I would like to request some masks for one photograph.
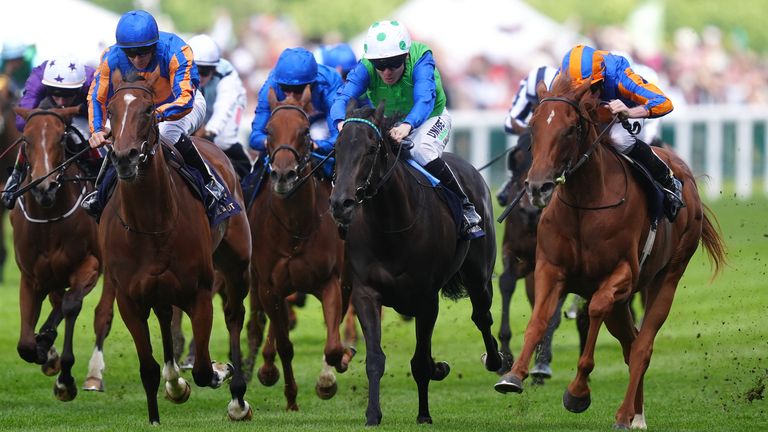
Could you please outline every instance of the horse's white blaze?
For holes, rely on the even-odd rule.
[[[555,115],[555,113],[554,108],[549,115],[547,119],[547,124],[549,125],[554,117]]]
[[[125,107],[125,111],[122,117],[122,121],[120,130],[121,134],[122,132],[125,128],[126,118],[127,120],[129,109],[129,105],[138,98],[130,94],[126,93],[124,96]]]
[[[105,365],[104,361],[103,352],[96,347],[95,347],[88,365],[88,377],[91,377],[101,379],[102,375]]]
[[[47,136],[46,132],[48,125],[46,122],[43,126],[41,133],[41,140],[40,144],[44,157],[44,162],[45,172],[50,172],[51,170],[50,159],[48,154],[46,150],[46,146]]]

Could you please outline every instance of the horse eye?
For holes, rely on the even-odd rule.
[[[154,112],[154,108],[149,106],[145,112],[145,113],[147,116],[151,116]]]

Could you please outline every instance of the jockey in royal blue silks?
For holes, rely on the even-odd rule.
[[[565,54],[557,78],[567,75],[576,86],[587,81],[600,88],[600,99],[606,102],[612,113],[632,119],[638,119],[641,124],[643,119],[662,117],[673,110],[672,102],[659,88],[639,75],[631,68],[628,60],[621,56],[580,44],[575,46]],[[609,131],[612,143],[615,148],[645,166],[655,181],[661,185],[665,194],[665,206],[668,219],[673,222],[679,209],[685,205],[682,199],[682,185],[665,162],[654,153],[649,144],[642,141],[618,121]]]
[[[446,96],[441,83],[441,78],[430,48],[424,44],[411,41],[410,35],[404,25],[396,21],[379,21],[371,25],[366,36],[364,58],[352,69],[331,110],[331,117],[335,128],[342,129],[346,111],[346,105],[349,100],[365,93],[375,106],[382,100],[386,101],[384,114],[407,113],[403,121],[387,132],[399,143],[405,140],[413,144],[410,151],[413,159],[435,177],[461,200],[463,212],[462,237],[470,239],[485,235],[480,226],[481,218],[449,167],[441,157],[450,135],[451,117],[446,108]]]
[[[37,108],[45,109],[80,106],[81,110],[73,119],[67,130],[66,138],[73,148],[87,145],[87,140],[90,135],[88,128],[86,99],[89,87],[93,79],[94,69],[85,65],[77,58],[71,55],[60,55],[44,62],[33,69],[24,86],[23,95],[18,104],[20,108],[32,109]],[[26,173],[26,162],[23,151],[19,150],[13,169],[0,196],[5,207],[9,209],[14,208],[17,191]],[[95,173],[100,165],[101,157],[98,150],[94,149],[80,157],[81,167],[85,169],[88,177],[95,177]],[[16,128],[22,133],[26,123],[25,119],[16,114]]]
[[[174,145],[187,163],[198,170],[202,176],[205,187],[213,198],[206,206],[210,208],[226,196],[224,189],[205,163],[189,136],[204,123],[206,108],[205,99],[197,90],[200,82],[197,68],[194,62],[191,48],[178,35],[159,31],[154,17],[146,11],[136,10],[125,13],[120,19],[116,29],[116,43],[104,51],[89,93],[89,118],[92,134],[89,141],[92,148],[98,148],[107,143],[106,108],[115,91],[111,81],[113,73],[119,71],[124,78],[133,74],[146,78],[155,78],[152,90],[154,96],[155,110],[161,142],[167,145]],[[95,192],[84,200],[82,206],[92,214],[99,213]]]
[[[267,134],[265,129],[271,115],[268,97],[270,88],[274,91],[278,101],[282,101],[290,94],[294,99],[300,100],[305,87],[309,85],[311,92],[311,101],[315,112],[311,114],[310,123],[314,123],[311,133],[316,152],[322,155],[327,155],[332,149],[339,132],[333,126],[328,115],[336,94],[342,83],[341,77],[334,68],[323,65],[318,65],[312,53],[303,48],[288,48],[282,52],[274,68],[269,75],[259,92],[258,100],[249,141],[250,148],[264,154]],[[322,128],[317,127],[317,121],[322,122]],[[260,157],[258,161],[265,161],[265,157]]]

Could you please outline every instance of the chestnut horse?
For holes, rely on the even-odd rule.
[[[351,353],[344,350],[339,333],[339,327],[349,295],[342,295],[340,280],[343,245],[329,210],[330,182],[321,180],[312,174],[311,153],[313,144],[309,136],[308,112],[312,112],[310,91],[308,86],[298,102],[291,98],[279,103],[272,89],[267,97],[272,111],[267,127],[268,135],[266,143],[270,166],[270,173],[264,184],[265,192],[258,195],[248,212],[254,242],[265,246],[255,249],[252,258],[252,273],[253,291],[270,320],[269,335],[262,352],[264,364],[258,371],[257,376],[263,385],[274,385],[280,373],[275,366],[275,347],[279,354],[283,368],[285,384],[284,392],[288,410],[299,410],[296,403],[297,389],[292,366],[293,346],[289,338],[289,320],[286,296],[298,291],[314,295],[321,301],[327,330],[323,361],[340,372],[346,371]],[[316,385],[317,394],[324,399],[332,397],[337,389],[336,379],[330,368],[325,365]]]
[[[438,313],[440,292],[454,299],[469,295],[473,306],[472,319],[482,335],[486,351],[485,366],[490,372],[501,368],[502,358],[491,330],[492,273],[496,254],[495,238],[490,193],[481,175],[467,162],[449,152],[442,155],[453,170],[483,219],[482,228],[487,235],[470,241],[460,239],[454,218],[434,187],[399,158],[402,149],[386,134],[397,118],[384,118],[383,102],[376,109],[364,108],[352,111],[353,104],[347,107],[347,119],[336,143],[336,183],[331,195],[333,215],[342,231],[346,231],[344,284],[352,286],[352,300],[360,321],[366,344],[366,369],[369,383],[366,425],[380,425],[382,415],[379,398],[381,378],[384,372],[385,356],[381,346],[381,305],[392,307],[401,314],[415,317],[416,347],[411,362],[412,375],[417,384],[419,404],[417,423],[431,423],[428,394],[430,380],[443,380],[451,370],[446,362],[435,362],[432,357],[431,340]]]
[[[624,399],[615,416],[617,428],[646,428],[643,407],[643,378],[650,362],[654,339],[669,313],[676,288],[690,259],[701,242],[713,261],[716,275],[725,260],[723,241],[712,223],[713,214],[701,203],[694,177],[684,162],[670,150],[654,148],[684,184],[683,195],[686,207],[681,210],[674,222],[660,221],[650,254],[641,266],[641,255],[651,230],[651,214],[642,184],[636,179],[627,163],[598,132],[599,87],[588,84],[573,87],[567,73],[554,83],[551,93],[541,82],[537,87],[540,103],[532,116],[533,160],[526,183],[533,203],[544,208],[539,225],[535,275],[535,306],[525,333],[524,345],[512,369],[495,385],[499,392],[521,392],[534,346],[540,341],[559,299],[568,291],[588,299],[589,327],[586,345],[578,363],[577,374],[564,393],[563,404],[571,412],[584,412],[591,403],[588,376],[595,366],[594,353],[599,329],[604,321],[610,333],[620,341],[629,373],[629,382]],[[645,315],[638,333],[630,313],[629,300],[635,291],[646,291]]]
[[[161,143],[155,115],[153,82],[137,76],[129,76],[125,82],[117,71],[111,83],[114,93],[106,109],[112,125],[112,146],[109,156],[118,178],[114,193],[104,209],[98,231],[105,264],[105,282],[115,289],[119,311],[135,343],[140,365],[140,375],[146,395],[150,423],[159,424],[157,393],[162,371],[153,356],[147,320],[152,309],[159,321],[162,338],[166,397],[176,403],[186,402],[190,393],[189,384],[182,378],[174,358],[171,330],[172,306],[177,306],[190,317],[196,348],[196,359],[192,372],[196,385],[217,388],[231,375],[230,390],[232,398],[227,410],[232,420],[251,419],[252,410],[244,398],[246,384],[241,371],[240,335],[244,319],[243,301],[248,291],[248,269],[251,247],[249,226],[244,211],[211,228],[201,200],[196,198],[177,170],[170,166]],[[212,295],[214,265],[225,277],[226,303],[224,309],[232,365],[211,364],[208,347],[213,318]],[[210,142],[195,137],[194,142],[205,159],[215,167],[239,204],[243,205],[242,194],[233,169],[225,154]]]
[[[81,310],[83,299],[94,287],[102,270],[101,255],[97,242],[95,221],[80,208],[79,204],[91,187],[83,178],[84,174],[76,164],[72,163],[59,169],[55,176],[49,174],[75,152],[67,150],[67,134],[72,117],[78,112],[80,107],[61,109],[35,110],[16,108],[16,112],[26,120],[23,136],[19,142],[27,164],[27,180],[22,186],[33,180],[43,178],[39,183],[18,197],[16,206],[11,213],[16,261],[20,271],[21,333],[17,349],[22,359],[43,365],[43,372],[50,376],[61,371],[54,385],[54,394],[59,400],[70,401],[76,397],[77,391],[71,371],[75,360],[72,343],[76,320]],[[109,290],[104,290],[96,312],[95,325],[97,341],[85,386],[85,390],[102,390],[101,373],[103,366],[102,345],[110,329],[114,296]],[[43,301],[47,297],[51,298],[52,311],[36,335],[34,329],[39,318]],[[62,319],[66,321],[63,351],[60,357],[53,346],[57,333],[57,328]]]
[[[0,73],[0,188],[5,184],[14,165],[17,154],[16,146],[21,135],[15,126],[16,118],[13,107],[16,102],[16,96],[10,85],[10,77]],[[7,258],[7,252],[5,238],[5,230],[4,223],[0,223],[0,281],[2,281],[4,273],[3,269]],[[2,220],[6,210],[5,206],[0,205],[0,220]]]

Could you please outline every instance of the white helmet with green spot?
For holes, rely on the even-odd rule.
[[[407,53],[410,49],[411,39],[408,31],[402,23],[392,20],[374,22],[368,30],[364,46],[364,57],[367,59],[377,59],[393,57]]]

